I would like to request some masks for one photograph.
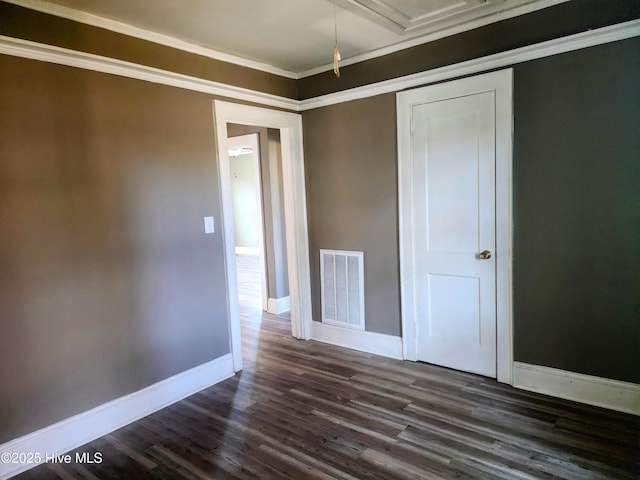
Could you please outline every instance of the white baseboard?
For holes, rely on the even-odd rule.
[[[636,415],[640,415],[640,385],[632,383],[592,376],[541,366],[518,362],[514,362],[513,369],[513,386],[522,389],[619,411]]]
[[[23,453],[40,456],[40,462],[34,463],[31,458],[28,463],[13,463],[0,461],[0,480],[8,479],[45,461],[46,457],[52,455],[61,455],[159,410],[188,396],[234,375],[232,355],[227,354],[214,360],[181,373],[133,393],[109,402],[9,442],[0,445],[0,458]]]
[[[311,321],[311,339],[343,347],[396,359],[402,359],[402,341],[401,337],[341,327],[327,324],[315,321]]]
[[[279,314],[290,311],[290,296],[275,298],[269,298],[267,304],[267,309],[268,313],[275,314]]]
[[[235,250],[236,255],[246,255],[259,256],[260,252],[259,248],[249,247],[241,247],[237,246],[236,245]]]

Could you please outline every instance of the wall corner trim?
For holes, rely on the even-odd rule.
[[[290,296],[275,298],[268,298],[268,305],[267,312],[273,314],[279,314],[290,311]]]
[[[331,325],[315,321],[312,321],[311,332],[311,340],[317,341],[364,352],[401,360],[403,359],[402,348],[402,341],[401,337],[373,332],[363,331]]]
[[[640,385],[632,383],[572,372],[554,368],[518,362],[513,363],[513,386],[517,388],[596,406],[640,416]]]
[[[234,375],[232,355],[230,353],[166,379],[131,394],[121,397],[69,418],[21,437],[0,445],[0,456],[26,453],[39,454],[41,461],[36,463],[14,463],[0,462],[0,480],[7,479],[36,466],[44,461],[47,454],[61,455],[144,417],[199,391],[222,381]]]

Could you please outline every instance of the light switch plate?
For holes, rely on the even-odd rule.
[[[210,216],[208,217],[204,217],[204,222],[205,232],[206,234],[210,234],[215,232],[214,221],[214,217]]]

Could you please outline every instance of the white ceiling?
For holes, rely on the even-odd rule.
[[[171,37],[180,40],[180,48],[193,44],[237,57],[224,59],[240,62],[244,59],[265,65],[253,65],[295,78],[331,69],[334,39],[334,4],[329,0],[45,0],[7,0],[17,4],[129,33],[137,33],[144,38],[154,38],[148,33],[161,34],[161,43],[171,44]],[[344,65],[404,48],[559,3],[568,0],[335,0],[339,45]],[[101,19],[112,21],[104,23]]]

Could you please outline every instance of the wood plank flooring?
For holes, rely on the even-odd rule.
[[[425,364],[397,361],[314,342],[297,341],[291,337],[288,317],[262,314],[246,305],[242,308],[244,371],[238,375],[82,447],[77,452],[102,453],[102,464],[43,465],[21,475],[19,479],[359,479],[640,479],[640,418],[518,390],[483,377]]]

